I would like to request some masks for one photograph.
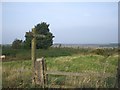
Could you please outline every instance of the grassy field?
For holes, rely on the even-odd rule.
[[[37,49],[36,51],[37,57],[53,57],[66,56],[70,56],[74,54],[86,54],[90,52],[92,50],[89,48],[84,49],[86,48],[82,49],[81,47],[80,49],[70,48],[50,48],[46,50],[44,49]],[[26,60],[32,59],[31,58],[31,50],[29,49],[17,49],[7,48],[3,48],[2,50],[2,54],[5,55],[6,55],[6,60],[9,61]]]
[[[37,57],[53,57],[66,56],[70,56],[74,54],[81,54],[85,55],[90,54],[105,55],[103,56],[108,55],[117,54],[120,49],[118,50],[117,48],[113,48],[112,50],[112,48],[108,48],[104,49],[105,48],[101,49],[89,48],[69,48],[65,47],[67,48],[50,48],[46,50],[44,49],[37,49],[36,51]],[[9,61],[25,60],[27,60],[31,59],[31,50],[29,49],[17,49],[7,48],[3,48],[2,50],[2,54],[5,55],[6,55],[6,60]]]
[[[82,87],[91,88],[89,87],[98,88],[112,88],[115,86],[116,80],[117,66],[118,60],[118,56],[116,52],[114,51],[109,55],[104,52],[100,50],[82,49],[77,49],[61,48],[63,49],[58,48],[58,49],[43,50],[37,50],[37,57],[39,57],[44,56],[46,60],[47,66],[47,70],[50,71],[55,71],[74,72],[78,72],[84,75],[81,77],[66,76],[52,75],[48,75],[48,87],[56,87],[54,86],[61,87],[70,87],[68,86],[75,87],[79,87],[84,88]],[[32,63],[30,59],[26,60],[24,59],[19,60],[7,62],[3,62],[2,65],[2,83],[3,87],[9,87],[26,88],[30,88],[34,87],[31,85],[32,68],[31,63]],[[25,52],[27,52],[26,50],[24,53],[23,51],[23,57],[25,58]],[[109,53],[110,53],[109,50],[105,50]],[[19,55],[20,52],[16,54],[17,55]],[[106,55],[108,55],[107,57],[106,59]]]

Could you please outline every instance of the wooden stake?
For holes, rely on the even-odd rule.
[[[34,27],[32,30],[33,37],[32,35],[33,38],[32,39],[31,45],[32,43],[31,48],[31,56],[32,62],[33,74],[33,79],[32,82],[34,86],[35,84],[35,78],[36,72],[35,68],[36,56],[36,37],[34,37],[35,33],[36,33]]]

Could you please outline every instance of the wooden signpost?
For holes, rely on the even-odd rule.
[[[45,72],[46,66],[43,65],[45,65],[44,62],[44,58],[41,58],[36,60],[36,37],[43,37],[43,38],[46,36],[42,35],[36,34],[36,31],[34,27],[32,30],[32,35],[31,36],[32,38],[31,45],[32,43],[31,47],[32,45],[31,49],[31,53],[32,65],[33,71],[32,69],[33,74],[32,83],[34,86],[38,85],[43,88],[44,88],[45,84],[44,86],[45,83],[45,79],[44,81],[45,77]]]

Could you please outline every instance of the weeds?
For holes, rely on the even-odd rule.
[[[78,54],[76,55],[68,56],[54,57],[50,57],[46,58],[47,68],[48,71],[57,71],[74,72],[78,72],[84,75],[85,76],[80,77],[76,76],[55,76],[54,75],[48,76],[48,87],[55,87],[57,84],[57,87],[61,88],[62,87],[76,87],[85,88],[83,87],[90,88],[113,88],[116,79],[116,75],[117,61],[118,57],[116,55],[110,56],[106,59],[104,61],[104,56],[98,55],[84,55]],[[30,88],[34,87],[32,85],[32,70],[31,62],[30,60],[26,61],[21,60],[21,61],[3,62],[2,65],[2,81],[3,87],[12,87],[23,88]]]

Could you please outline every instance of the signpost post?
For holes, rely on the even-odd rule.
[[[32,34],[31,37],[32,37],[32,41],[31,42],[32,45],[31,45],[31,59],[32,59],[32,68],[34,69],[32,71],[33,73],[32,83],[34,86],[39,85],[39,86],[43,87],[42,85],[44,84],[41,84],[41,81],[44,81],[40,79],[44,79],[40,77],[43,77],[43,72],[42,75],[40,75],[41,73],[40,72],[42,72],[41,70],[42,70],[42,68],[40,68],[42,66],[42,63],[41,63],[43,59],[43,57],[41,61],[36,61],[36,37],[43,37],[43,38],[46,37],[44,35],[36,34],[36,31],[35,28],[32,29]],[[39,64],[39,65],[38,64]],[[43,82],[42,83],[43,83]]]

